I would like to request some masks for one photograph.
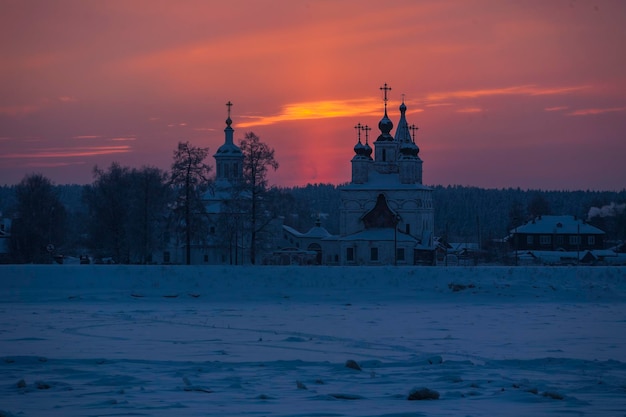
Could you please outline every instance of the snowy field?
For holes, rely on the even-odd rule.
[[[441,416],[626,416],[626,267],[503,267],[451,268],[363,267],[189,267],[179,266],[33,265],[29,266],[0,266],[0,416]],[[408,401],[409,393],[421,387],[436,400]],[[348,360],[354,360],[362,370],[345,367]]]

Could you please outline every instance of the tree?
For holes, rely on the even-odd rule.
[[[253,265],[256,260],[256,249],[259,233],[268,225],[271,218],[265,210],[263,203],[263,198],[267,190],[267,174],[270,167],[274,170],[278,169],[279,165],[274,156],[274,150],[260,140],[253,132],[245,133],[245,138],[240,142],[240,147],[244,156],[243,165],[243,186],[249,195],[250,207],[249,216],[250,238],[250,260]]]
[[[106,171],[94,167],[95,182],[84,191],[84,199],[87,205],[89,218],[88,225],[89,247],[100,257],[111,257],[115,263],[149,263],[152,252],[162,244],[163,240],[159,233],[165,229],[167,206],[170,200],[167,173],[155,167],[143,167],[139,169],[125,168],[114,162]]]
[[[120,166],[118,162],[113,162],[107,171],[94,167],[93,174],[95,179],[93,184],[84,190],[84,199],[88,208],[89,223],[87,227],[88,231],[88,245],[98,257],[111,257],[115,263],[130,263],[130,235],[129,231],[131,199],[133,194],[130,168]]]
[[[551,214],[550,210],[550,206],[548,202],[542,193],[536,192],[533,196],[528,205],[528,212],[532,219],[543,215],[547,215]]]
[[[24,178],[16,187],[16,217],[12,224],[10,248],[14,261],[18,263],[47,263],[51,262],[54,250],[62,245],[64,241],[66,214],[65,208],[60,201],[50,180],[40,174],[32,174]]]
[[[168,174],[164,171],[157,168],[145,166],[138,170],[134,169],[130,172],[132,193],[129,205],[129,222],[128,227],[132,258],[136,262],[143,264],[150,262],[153,251],[162,246],[164,241],[163,236],[166,226],[167,211],[171,196],[168,180]]]
[[[177,195],[174,211],[175,218],[180,232],[184,235],[187,265],[191,264],[191,248],[192,240],[206,237],[206,211],[202,201],[202,196],[208,189],[210,185],[209,175],[212,168],[204,162],[208,154],[208,148],[194,147],[188,142],[179,142],[178,147],[174,152],[171,170],[171,183]]]

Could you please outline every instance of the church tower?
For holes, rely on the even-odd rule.
[[[233,142],[234,129],[231,127],[232,121],[230,116],[232,104],[230,101],[226,105],[228,108],[228,116],[226,120],[225,137],[225,141],[223,145],[219,147],[214,157],[216,164],[216,175],[215,184],[218,189],[226,189],[231,187],[242,180],[243,166],[243,154],[240,148]]]

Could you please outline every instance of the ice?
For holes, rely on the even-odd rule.
[[[0,415],[31,416],[98,416],[102,415],[191,416],[483,416],[558,415],[609,416],[626,415],[626,268],[612,267],[478,267],[474,268],[340,267],[218,267],[70,265],[43,266],[0,266]],[[410,392],[424,388],[440,394],[437,400],[407,401]],[[346,367],[347,361],[355,361],[361,370]]]

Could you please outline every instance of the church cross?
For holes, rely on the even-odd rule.
[[[226,106],[228,107],[228,118],[230,118],[230,114],[231,108],[233,105],[233,103],[229,100],[227,104],[226,102]]]
[[[365,130],[366,140],[366,144],[368,143],[369,133],[372,129],[367,125],[366,124],[363,128],[364,132]]]
[[[409,130],[410,128],[412,132],[412,137],[414,144],[415,142],[415,132],[419,129],[415,124],[411,124],[413,125],[409,126]]]
[[[354,127],[356,131],[357,129],[358,142],[360,143],[361,141],[360,136],[362,128],[362,126],[359,121],[359,123],[355,126]]]
[[[385,109],[386,111],[387,103],[388,99],[387,94],[388,91],[391,91],[391,86],[390,88],[386,82],[383,87],[380,87],[380,90],[384,91],[384,101]]]

